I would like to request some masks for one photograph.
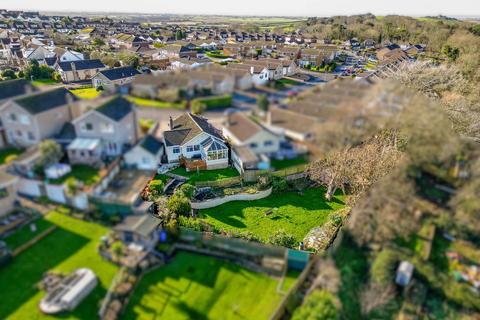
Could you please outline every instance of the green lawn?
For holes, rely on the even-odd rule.
[[[213,170],[202,170],[197,173],[197,171],[187,172],[184,167],[179,167],[169,172],[189,178],[189,183],[195,184],[197,182],[213,181],[217,181],[230,178],[239,176],[238,171],[234,168],[229,168]]]
[[[241,232],[246,231],[251,232],[264,242],[277,230],[283,229],[295,237],[297,241],[301,241],[309,230],[326,222],[330,214],[344,206],[344,196],[337,194],[332,202],[327,202],[324,198],[324,189],[321,188],[307,189],[302,195],[295,192],[279,193],[273,194],[266,198],[260,200],[250,201],[238,201],[230,202],[214,208],[202,210],[200,212],[201,217],[208,223],[221,229]],[[265,215],[266,210],[277,208],[269,215]]]
[[[0,165],[4,164],[7,158],[12,155],[20,155],[23,151],[22,149],[10,148],[6,148],[8,149],[4,149],[0,150]]]
[[[52,85],[57,84],[59,83],[52,79],[38,79],[36,80],[35,80],[31,83],[35,86],[39,86]]]
[[[93,88],[88,88],[74,89],[69,91],[73,93],[73,94],[79,98],[84,99],[93,99],[99,96],[101,92],[92,87]]]
[[[98,169],[96,169],[90,166],[84,165],[72,165],[72,171],[68,174],[58,179],[49,180],[53,184],[61,184],[71,177],[73,177],[82,182],[87,186],[93,185],[93,184],[97,183],[100,179],[99,173]]]
[[[308,163],[308,159],[304,156],[300,156],[302,157],[297,157],[292,159],[278,160],[272,159],[271,162],[271,166],[273,169],[277,171],[295,167],[302,167]]]
[[[45,217],[46,221],[57,225],[57,229],[18,256],[11,262],[0,269],[0,319],[52,319],[59,318],[42,314],[38,308],[39,301],[44,297],[45,293],[39,290],[35,285],[41,280],[44,273],[50,270],[68,273],[78,268],[83,267],[91,268],[99,279],[99,283],[92,293],[72,312],[65,313],[58,316],[64,319],[96,319],[100,302],[103,298],[116,272],[118,267],[101,258],[97,251],[97,247],[100,237],[108,233],[109,229],[96,224],[79,220],[56,212],[51,212]]]
[[[54,224],[43,218],[41,218],[23,226],[5,239],[5,241],[11,250],[13,250],[22,245],[49,228]],[[38,229],[34,232],[31,231],[30,226],[31,224],[35,224]]]
[[[126,98],[133,103],[143,107],[163,108],[167,108],[178,109],[182,110],[186,109],[186,102],[182,101],[183,102],[168,102],[156,100],[142,98],[130,96]]]
[[[133,295],[122,319],[166,319],[170,320],[191,319],[201,320],[206,319],[268,319],[280,302],[283,296],[275,292],[279,281],[266,275],[252,272],[237,265],[214,258],[185,252],[179,252],[172,262],[151,272],[144,276]]]

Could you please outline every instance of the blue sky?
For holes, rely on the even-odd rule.
[[[408,0],[396,1],[374,0],[337,0],[333,1],[319,0],[243,0],[239,1],[217,0],[129,0],[80,0],[76,1],[54,0],[0,0],[0,8],[11,9],[60,11],[64,10],[71,11],[157,13],[198,14],[260,15],[317,16],[324,16],[340,14],[353,14],[370,12],[379,15],[393,14],[414,15],[461,15],[480,16],[480,0],[457,0],[453,1],[441,0]]]

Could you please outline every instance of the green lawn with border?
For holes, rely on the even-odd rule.
[[[204,319],[269,319],[283,297],[276,292],[279,280],[266,275],[250,271],[235,264],[211,257],[185,252],[179,252],[175,257],[172,262],[145,275],[136,289],[122,319],[167,319],[171,320],[194,319],[199,320]],[[289,279],[288,283],[294,282]]]
[[[79,98],[84,99],[93,99],[97,97],[101,94],[101,92],[92,87],[93,88],[87,88],[73,89],[69,91]]]
[[[249,231],[256,235],[260,240],[265,241],[278,230],[283,229],[294,236],[297,241],[302,241],[306,234],[313,228],[321,225],[326,222],[332,213],[344,207],[344,200],[345,196],[336,194],[331,202],[326,201],[324,197],[325,192],[323,188],[312,188],[305,191],[301,194],[295,192],[275,193],[266,198],[253,201],[233,201],[213,208],[201,210],[200,215],[204,221],[220,229],[240,232]],[[265,215],[266,211],[273,209],[271,214]]]
[[[63,184],[67,180],[72,177],[73,177],[79,181],[83,182],[87,186],[92,185],[100,181],[99,170],[87,165],[72,165],[72,171],[66,175],[58,179],[53,179],[48,182],[55,184]]]
[[[7,244],[10,249],[13,250],[24,244],[54,225],[54,224],[47,220],[43,218],[39,218],[23,226],[10,235],[6,238],[4,240]],[[35,232],[31,232],[30,225],[35,224],[37,228]]]
[[[189,183],[194,184],[197,182],[218,181],[239,176],[238,171],[234,168],[228,168],[212,170],[204,170],[187,172],[184,167],[179,167],[169,172],[171,173],[183,176],[187,178]]]
[[[185,101],[179,102],[168,102],[157,100],[128,96],[127,99],[133,103],[139,106],[144,107],[160,108],[185,110],[186,108],[186,103]]]
[[[56,212],[51,212],[45,216],[45,220],[58,226],[54,231],[15,258],[9,263],[0,269],[0,319],[59,319],[97,319],[99,306],[114,276],[118,270],[117,266],[105,260],[98,254],[97,249],[100,238],[110,230],[98,224],[79,220]],[[87,267],[94,271],[99,280],[96,288],[71,312],[64,313],[56,317],[42,314],[39,310],[38,305],[45,293],[37,288],[36,284],[41,280],[44,273],[51,270],[65,273],[69,273],[80,267]]]
[[[20,155],[23,151],[23,149],[11,148],[8,148],[0,150],[0,165],[4,164],[7,158],[12,155]]]

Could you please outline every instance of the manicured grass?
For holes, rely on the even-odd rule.
[[[73,93],[73,94],[79,98],[84,99],[93,99],[99,96],[101,92],[92,87],[93,88],[89,88],[75,89],[69,91]]]
[[[326,222],[330,214],[337,210],[342,208],[344,204],[344,196],[336,195],[333,201],[327,202],[324,197],[324,189],[320,188],[307,189],[302,195],[294,192],[275,193],[266,198],[253,201],[238,201],[230,202],[214,208],[202,210],[200,212],[201,217],[208,223],[221,229],[241,232],[246,231],[251,232],[263,241],[267,241],[270,236],[280,229],[284,229],[288,233],[293,235],[297,241],[302,241],[309,230]],[[276,208],[272,213],[266,216],[264,212]]]
[[[23,151],[22,149],[10,148],[6,148],[8,149],[4,149],[0,150],[0,165],[4,164],[7,158],[12,155],[20,155]]]
[[[187,172],[184,167],[179,167],[169,172],[189,178],[189,183],[195,184],[197,182],[213,181],[217,181],[230,178],[240,176],[237,170],[233,168],[229,168],[213,170],[202,170],[197,173],[197,171]]]
[[[74,311],[65,313],[60,316],[64,319],[96,319],[100,301],[104,296],[118,268],[114,265],[101,258],[97,251],[97,247],[100,237],[108,233],[109,229],[96,224],[79,220],[56,212],[51,212],[45,217],[46,221],[57,225],[57,229],[25,251],[8,264],[0,269],[0,319],[54,319],[54,317],[42,314],[38,308],[38,304],[45,294],[35,286],[41,280],[44,273],[50,270],[67,273],[71,272],[78,268],[85,267],[92,269],[98,278],[99,282],[93,292],[88,295]]]
[[[308,162],[307,158],[305,156],[301,156],[296,158],[290,159],[278,160],[272,159],[271,162],[271,166],[275,171],[282,170],[295,167],[302,167],[302,165],[306,165]]]
[[[276,80],[276,84],[277,83],[284,85],[291,85],[295,86],[299,85],[303,85],[303,82],[292,80],[293,79],[281,78],[283,79]]]
[[[93,184],[97,183],[100,179],[99,173],[98,169],[85,165],[72,165],[72,171],[68,174],[58,179],[49,180],[51,184],[61,184],[71,177],[73,177],[78,180],[82,182],[87,186],[93,185]]]
[[[52,79],[39,79],[35,80],[31,83],[35,86],[40,86],[51,85],[58,84],[58,82],[57,82]]]
[[[172,262],[145,275],[136,289],[122,319],[167,319],[171,320],[190,319],[268,319],[280,302],[283,297],[275,291],[279,281],[266,275],[252,272],[232,263],[210,257],[183,252],[179,252]]]
[[[231,106],[232,102],[232,96],[230,95],[225,95],[221,96],[216,96],[197,98],[193,100],[192,101],[192,105],[198,104],[202,104],[206,105],[207,109],[214,109],[227,108]]]
[[[22,245],[49,228],[54,225],[51,222],[43,218],[41,218],[34,221],[23,226],[7,237],[5,241],[11,250],[15,249]],[[38,229],[34,232],[31,231],[30,226],[31,224],[35,224]]]
[[[126,98],[133,103],[143,107],[162,108],[167,108],[184,110],[186,107],[186,102],[182,101],[183,102],[168,102],[156,100],[142,98],[130,96]]]

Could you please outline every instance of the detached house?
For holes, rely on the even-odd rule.
[[[129,101],[119,96],[115,96],[106,100],[99,106],[89,111],[72,121],[76,134],[76,138],[67,148],[69,158],[70,162],[92,164],[98,163],[104,157],[113,157],[121,155],[138,141],[136,112]]]
[[[63,126],[72,119],[73,102],[78,99],[67,90],[63,88],[59,88],[48,91],[21,96],[20,97],[9,101],[1,108],[0,117],[5,130],[7,141],[9,144],[23,147],[27,147],[39,144],[44,139],[50,138],[59,133]]]
[[[124,161],[127,166],[142,170],[156,170],[160,163],[161,158],[163,154],[163,144],[161,141],[151,134],[147,134],[141,141],[124,155]]]
[[[219,130],[212,126],[207,119],[190,113],[185,113],[174,120],[170,119],[170,130],[164,132],[164,137],[165,151],[168,163],[179,163],[185,165],[187,171],[199,169],[206,170],[224,168],[228,167],[229,163],[229,150],[224,139]]]
[[[82,60],[67,62],[59,62],[55,65],[55,69],[60,73],[61,77],[64,82],[75,82],[89,80],[96,74],[100,71],[107,68],[99,59],[95,59],[93,60]]]
[[[120,87],[125,85],[133,81],[136,75],[140,74],[136,69],[130,66],[126,66],[128,67],[123,67],[111,69],[104,70],[99,72],[94,76],[92,78],[92,83],[95,88],[101,87],[105,90],[112,92],[115,91],[116,87]]]

